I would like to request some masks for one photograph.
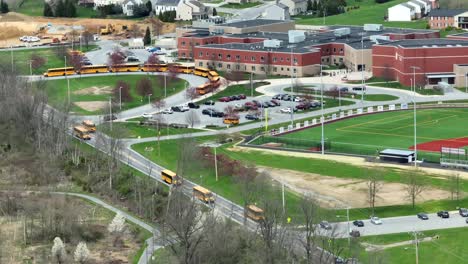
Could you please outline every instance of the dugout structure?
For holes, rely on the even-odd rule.
[[[440,154],[440,162],[441,166],[446,167],[459,168],[468,169],[468,159],[467,152],[465,149],[461,148],[457,148],[441,147]]]
[[[413,151],[402,150],[392,149],[386,149],[384,150],[379,152],[379,158],[384,161],[388,161],[402,163],[409,163],[414,161],[415,157],[415,152]]]

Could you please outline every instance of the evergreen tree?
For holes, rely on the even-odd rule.
[[[70,2],[69,0],[64,0],[63,4],[64,8],[63,11],[63,15],[61,16],[65,17],[69,17],[70,15],[70,10],[68,9]]]
[[[213,14],[213,16],[217,16],[217,12],[216,8],[213,8],[212,16]]]
[[[150,14],[152,11],[152,5],[151,1],[148,1],[146,4],[147,9]]]
[[[44,2],[43,16],[48,17],[53,17],[54,15],[54,14],[50,5],[46,2],[45,4]]]
[[[150,45],[151,43],[151,35],[149,27],[147,27],[146,30],[145,35],[143,40],[145,45]]]
[[[75,17],[77,16],[77,12],[76,7],[73,0],[69,0],[68,5],[66,6],[68,10],[69,16],[67,17]]]
[[[1,0],[0,7],[1,14],[2,13],[7,13],[9,12],[9,8],[7,3],[2,0]]]
[[[55,13],[54,11],[56,17],[64,17],[65,12],[65,8],[64,4],[62,0],[58,0],[60,1],[57,1],[55,9]]]
[[[312,11],[313,9],[313,5],[312,0],[307,0],[307,11]]]
[[[317,2],[319,1],[313,1],[312,8],[311,10],[313,11],[317,11],[318,9],[318,3]]]

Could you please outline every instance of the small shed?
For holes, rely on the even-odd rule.
[[[404,150],[390,149],[386,149],[384,150],[379,152],[379,158],[384,161],[398,162],[401,163],[409,163],[414,161],[415,156],[415,152],[413,151]]]

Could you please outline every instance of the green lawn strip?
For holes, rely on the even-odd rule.
[[[365,100],[368,101],[388,101],[397,100],[399,97],[391,95],[385,94],[366,94],[364,97]]]
[[[140,125],[138,122],[112,122],[113,129],[114,130],[110,131],[108,123],[98,126],[98,130],[100,130],[109,135],[115,138],[135,138],[142,137],[140,138],[153,137],[158,136],[158,132],[157,127],[153,126]],[[159,136],[164,136],[180,134],[186,134],[190,133],[201,132],[202,130],[190,128],[177,128],[167,127],[169,128],[161,127]]]
[[[367,23],[375,23],[382,24],[387,27],[410,28],[425,29],[427,24],[427,20],[420,20],[405,22],[390,22],[384,21],[384,17],[387,13],[387,8],[406,1],[407,0],[395,0],[380,4],[376,4],[374,0],[363,0],[359,1],[353,0],[355,1],[347,1],[347,7],[360,6],[360,8],[351,10],[345,13],[331,16],[324,17],[302,16],[296,16],[295,19],[298,24],[313,25],[356,25],[361,26]]]
[[[209,100],[213,100],[216,101],[220,98],[228,96],[243,94],[247,96],[251,96],[252,92],[251,88],[250,83],[246,84],[241,84],[231,85],[226,88],[223,90],[217,93],[198,102],[199,104],[203,104],[205,102]],[[254,82],[253,86],[254,90],[253,92],[253,96],[258,96],[263,95],[263,94],[256,91],[255,88],[265,85],[270,84],[267,82]]]
[[[343,120],[325,125],[325,135],[330,144],[330,150],[335,152],[361,154],[362,155],[377,155],[378,152],[386,148],[394,148],[407,149],[414,144],[413,131],[413,111],[395,111],[361,116]],[[440,139],[464,137],[467,133],[462,124],[468,123],[467,109],[424,109],[417,111],[418,143],[428,142]],[[314,127],[291,133],[280,136],[289,139],[284,141],[286,145],[308,148],[313,147],[316,142],[320,141],[321,135],[321,127]],[[418,151],[418,158],[423,158],[428,161],[438,162],[441,154],[437,152],[432,152]]]
[[[316,86],[305,86],[301,87],[294,87],[294,89],[291,89],[291,87],[285,88],[284,91],[288,92],[292,91],[296,93],[300,93],[304,94],[311,95],[317,98],[319,96],[318,93],[321,90],[315,90],[314,87]],[[399,97],[391,95],[383,94],[366,94],[364,98],[367,101],[389,101],[398,99]],[[348,93],[342,93],[340,97],[345,98],[359,99],[360,97],[359,95]]]
[[[152,258],[149,262],[149,264],[155,264],[166,263],[168,264],[177,263],[177,258],[169,247],[162,247],[164,248],[160,248],[155,251],[154,252]]]
[[[220,7],[224,8],[241,9],[249,8],[257,6],[262,4],[262,2],[248,2],[246,3],[240,4],[232,3],[221,5]]]
[[[398,82],[390,82],[386,83],[377,83],[373,84],[369,83],[366,83],[366,85],[371,86],[389,88],[393,88],[398,89],[411,91],[412,89],[411,87],[405,86],[403,85]],[[425,95],[442,95],[444,94],[442,90],[418,88],[416,91],[418,94]]]
[[[146,76],[138,75],[116,75],[114,76],[86,77],[74,78],[69,78],[71,95],[71,102],[88,101],[108,101],[110,96],[112,96],[109,92],[102,94],[76,94],[76,91],[87,88],[94,87],[109,87],[114,88],[116,84],[119,80],[129,83],[130,87],[130,93],[132,96],[132,101],[122,103],[122,110],[128,109],[144,105],[148,103],[148,97],[143,98],[137,94],[136,87],[138,80],[149,77],[153,85],[153,89],[152,98],[163,97],[164,95],[163,77],[158,75],[150,75]],[[45,89],[49,99],[49,103],[55,107],[62,108],[67,100],[67,79],[59,79],[57,80],[49,79]],[[168,85],[172,88],[167,89],[167,97],[181,91],[185,88],[185,81],[181,79],[176,79]],[[73,104],[72,111],[81,114],[98,114],[100,111],[89,112]]]
[[[12,8],[14,11],[20,13],[31,16],[43,16],[44,5],[44,1],[30,0],[23,0],[21,4],[16,8]],[[77,13],[77,17],[86,18],[96,17],[98,15],[97,11],[90,7],[84,7],[79,5],[75,5]]]
[[[261,81],[264,79],[275,79],[290,78],[287,76],[275,75],[271,75],[267,74],[267,75],[262,74],[262,79],[257,78],[258,75],[249,73],[250,72],[242,72],[242,74],[239,79],[239,81],[246,80],[250,80],[251,76],[253,77],[253,81]],[[220,76],[225,77],[228,75],[228,72],[224,71],[217,71]]]

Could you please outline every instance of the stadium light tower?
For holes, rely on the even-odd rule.
[[[323,67],[324,67],[328,68],[329,66],[328,65],[318,64],[314,64],[314,66],[318,66],[320,67],[320,71],[321,93],[321,104],[320,102],[321,108],[321,154],[324,155],[324,118],[323,99],[323,90],[324,86],[323,79]]]
[[[415,96],[416,94],[416,69],[420,70],[422,68],[415,66],[410,66],[410,67],[413,71],[413,95],[413,109],[414,129],[414,154],[415,152],[414,161],[414,166],[417,167],[417,129],[416,106]]]

